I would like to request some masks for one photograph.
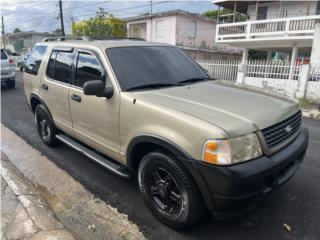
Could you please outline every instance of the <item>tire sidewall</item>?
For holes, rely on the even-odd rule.
[[[38,104],[35,110],[35,117],[37,126],[37,130],[40,138],[41,138],[42,142],[49,146],[52,146],[56,144],[55,133],[56,135],[56,130],[53,124],[46,108],[41,104]],[[39,114],[42,114],[46,121],[50,129],[49,137],[46,139],[45,139],[42,137],[40,129]]]
[[[184,225],[184,223],[188,221],[190,208],[190,202],[187,189],[182,180],[181,172],[177,171],[173,166],[175,165],[174,160],[166,154],[155,152],[148,154],[143,158],[139,167],[138,174],[138,179],[139,187],[144,196],[146,202],[149,208],[152,212],[157,217],[163,222],[173,227],[179,228]],[[173,216],[169,216],[162,213],[158,210],[151,196],[146,188],[147,183],[148,179],[148,175],[153,168],[160,166],[166,169],[174,178],[177,183],[178,184],[182,199],[182,207],[179,213]]]

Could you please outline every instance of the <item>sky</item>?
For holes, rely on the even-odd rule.
[[[51,32],[60,27],[59,12],[59,7],[58,0],[1,0],[1,14],[4,18],[5,32],[8,33],[12,32],[16,27],[23,31],[32,31]],[[75,21],[78,21],[89,18],[94,16],[99,7],[103,7],[108,12],[119,18],[124,18],[150,12],[150,0],[145,1],[139,0],[133,0],[129,1],[121,0],[108,0],[104,1],[86,0],[62,0],[65,25],[65,30],[67,34],[71,32],[71,18],[73,17]],[[191,0],[187,1],[179,0],[168,1],[162,0],[153,0],[153,13],[170,10],[180,9],[194,13],[202,13],[209,10],[213,10],[217,8],[216,6],[212,4],[212,0]]]

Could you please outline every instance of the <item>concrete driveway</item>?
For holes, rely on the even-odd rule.
[[[126,180],[116,176],[66,146],[62,145],[57,148],[49,148],[42,144],[37,134],[32,114],[29,110],[24,98],[21,73],[17,73],[17,89],[2,89],[2,122],[9,128],[53,161],[56,165],[65,170],[94,194],[123,213],[127,214],[132,221],[137,224],[146,237],[150,239],[249,239],[320,239],[320,121],[304,118],[304,124],[310,129],[310,143],[305,159],[299,172],[283,187],[265,198],[257,208],[252,212],[236,219],[221,222],[217,221],[209,214],[200,222],[189,230],[181,232],[172,230],[163,225],[150,214],[138,190],[135,180]],[[284,227],[285,223],[291,226],[291,231],[287,231]]]

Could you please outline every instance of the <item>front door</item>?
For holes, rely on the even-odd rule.
[[[75,137],[90,146],[107,155],[116,159],[120,159],[120,150],[119,129],[118,122],[120,101],[119,100],[119,96],[116,92],[113,97],[109,99],[102,97],[83,95],[83,85],[88,81],[104,79],[106,85],[111,83],[106,70],[101,61],[98,54],[93,51],[85,50],[78,50],[75,62],[75,74],[73,86],[70,89],[69,97],[71,114],[73,122],[73,129]]]
[[[54,122],[58,128],[71,135],[73,134],[71,116],[69,106],[69,94],[70,86],[72,78],[72,71],[74,59],[74,53],[72,49],[58,50],[53,49],[51,53],[46,72],[45,76],[41,84],[40,94],[42,98],[45,102],[48,107],[54,121]]]

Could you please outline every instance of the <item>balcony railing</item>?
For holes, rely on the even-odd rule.
[[[318,23],[320,23],[320,15],[316,15],[314,16],[310,16],[291,18],[272,19],[253,21],[240,22],[236,23],[220,24],[217,25],[216,34],[216,42],[228,42],[254,40],[259,40],[276,39],[289,38],[313,38],[315,26]]]

